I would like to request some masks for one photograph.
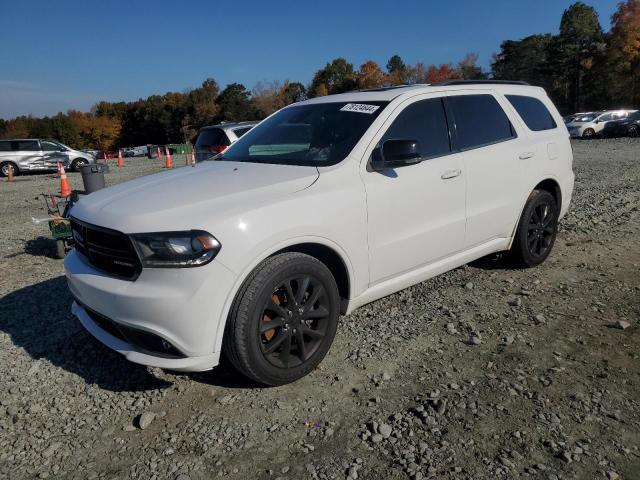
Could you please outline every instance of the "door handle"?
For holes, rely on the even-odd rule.
[[[521,154],[520,153],[519,158],[520,160],[524,160],[529,159],[535,156],[535,152],[525,152]]]
[[[458,169],[454,170],[449,170],[445,172],[441,175],[441,179],[445,180],[447,179],[451,179],[460,176],[462,172],[462,170]]]

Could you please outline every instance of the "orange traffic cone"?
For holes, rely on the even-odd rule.
[[[61,165],[60,180],[60,196],[63,197],[68,197],[72,192],[70,184],[65,172],[64,167],[65,166]]]
[[[14,172],[13,165],[9,164],[8,168],[7,177],[7,182],[13,182],[14,180]]]
[[[157,158],[160,159],[161,157],[161,151],[160,147],[157,147]]]
[[[117,167],[122,167],[123,165],[122,150],[120,149],[118,149],[118,156],[117,163]]]
[[[192,150],[191,155],[191,166],[194,167],[195,167],[196,163],[195,154],[195,150]]]
[[[165,168],[170,169],[172,168],[172,158],[168,147],[165,147],[166,154],[165,161]]]
[[[60,171],[61,163],[59,162],[57,162],[57,170],[55,174],[54,173],[54,178],[59,178],[60,176]]]

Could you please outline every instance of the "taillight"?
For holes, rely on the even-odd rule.
[[[211,146],[209,147],[211,152],[216,153],[221,153],[225,151],[228,147],[228,146],[223,145],[220,145],[216,146]]]

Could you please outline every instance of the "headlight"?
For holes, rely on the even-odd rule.
[[[169,268],[194,267],[207,264],[215,257],[221,248],[221,244],[209,233],[199,230],[190,231],[151,233],[130,235],[134,244],[143,266],[150,268]]]

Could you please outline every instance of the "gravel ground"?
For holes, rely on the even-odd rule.
[[[507,269],[494,259],[484,259],[378,301],[342,318],[335,344],[319,370],[291,385],[266,390],[247,383],[224,364],[213,371],[189,376],[133,365],[93,340],[68,313],[71,300],[64,281],[62,261],[51,259],[46,226],[32,224],[29,217],[43,213],[36,194],[57,188],[50,174],[26,175],[0,185],[2,205],[0,251],[0,478],[137,478],[142,479],[275,478],[398,478],[495,479],[525,477],[540,479],[640,479],[640,241],[640,140],[621,139],[574,142],[577,189],[551,258],[543,265],[530,271]],[[127,158],[125,168],[111,170],[109,184],[160,170],[160,161]],[[80,188],[79,174],[70,174],[72,185]]]

